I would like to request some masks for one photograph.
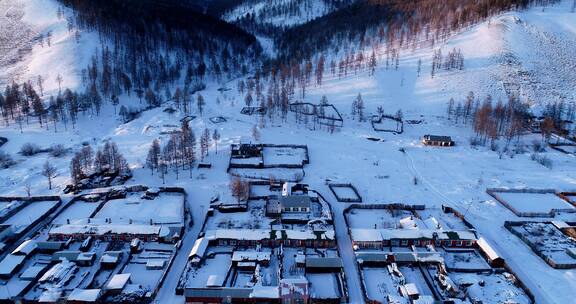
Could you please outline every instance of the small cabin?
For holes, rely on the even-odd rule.
[[[441,146],[445,147],[450,146],[454,146],[454,142],[452,140],[450,136],[427,135],[426,135],[424,135],[422,139],[422,143],[425,145],[432,146]]]

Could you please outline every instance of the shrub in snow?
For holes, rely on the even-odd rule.
[[[50,152],[51,156],[56,157],[61,157],[67,153],[66,148],[61,144],[55,144],[57,145],[53,145],[50,149]]]
[[[531,155],[531,160],[533,160],[537,162],[545,167],[552,170],[553,164],[552,160],[548,157],[546,156],[542,156],[538,154],[535,153]]]
[[[533,151],[536,153],[544,152],[545,150],[544,146],[542,142],[537,140],[534,140],[532,144]]]
[[[35,144],[29,143],[25,143],[20,149],[20,153],[24,156],[31,156],[37,154],[41,150],[39,146]]]
[[[478,146],[482,144],[482,142],[479,138],[475,136],[476,137],[471,137],[470,140],[470,144],[473,148],[474,147]]]
[[[9,167],[15,164],[15,163],[11,156],[7,153],[3,151],[0,151],[0,168],[4,169]]]

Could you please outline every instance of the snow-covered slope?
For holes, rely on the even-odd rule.
[[[57,79],[58,75],[62,76],[61,87],[74,89],[81,87],[81,71],[87,66],[92,55],[99,45],[99,40],[96,34],[77,31],[76,27],[69,28],[71,12],[65,8],[60,6],[54,0],[33,0],[29,1],[17,0],[7,0],[0,3],[19,18],[13,17],[11,22],[16,24],[17,28],[24,28],[28,35],[23,37],[27,41],[21,41],[17,44],[26,45],[27,52],[20,51],[19,61],[17,60],[8,62],[0,68],[0,84],[4,85],[13,81],[20,83],[31,80],[35,85],[39,75],[43,78],[44,92],[49,94],[57,91],[59,87]],[[14,30],[10,27],[0,26],[0,36],[4,36]],[[22,39],[20,35],[15,35],[17,39]],[[10,47],[17,46],[10,43]]]

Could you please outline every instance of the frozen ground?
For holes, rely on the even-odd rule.
[[[67,224],[70,220],[70,224],[74,224],[76,220],[82,220],[90,217],[94,211],[95,211],[99,204],[99,202],[92,202],[76,201],[69,206],[53,220],[52,224]]]
[[[458,273],[450,273],[450,277],[458,284],[471,284],[471,286],[467,288],[470,298],[487,303],[492,303],[493,299],[508,299],[507,302],[498,302],[501,303],[510,303],[527,304],[531,302],[520,289],[514,285],[514,283],[507,278],[505,274],[480,274]]]
[[[367,291],[367,295],[369,299],[379,301],[383,303],[387,303],[388,296],[400,298],[400,294],[396,288],[396,284],[386,268],[364,268],[362,271],[363,278]]]
[[[328,197],[327,180],[346,180],[356,185],[365,202],[421,204],[438,207],[443,204],[458,208],[507,261],[535,296],[538,303],[570,303],[576,296],[576,270],[553,270],[515,236],[503,228],[504,221],[519,219],[484,192],[486,188],[509,187],[551,188],[565,191],[576,189],[576,165],[572,156],[549,150],[543,153],[553,161],[551,170],[531,160],[529,152],[501,157],[487,147],[470,147],[471,127],[455,124],[445,119],[446,104],[451,97],[461,101],[471,91],[483,99],[489,93],[495,100],[508,98],[503,82],[519,83],[523,96],[534,103],[536,109],[563,96],[572,101],[575,95],[573,42],[576,36],[576,19],[570,11],[570,0],[556,6],[504,14],[469,29],[443,44],[444,50],[460,47],[466,59],[464,71],[442,72],[430,78],[431,49],[401,52],[399,70],[379,68],[373,77],[363,73],[340,79],[327,76],[322,86],[309,88],[305,101],[317,103],[324,94],[344,115],[345,127],[333,134],[325,131],[313,131],[295,123],[292,116],[284,126],[276,120],[261,130],[261,142],[303,144],[308,145],[311,163],[305,169],[304,182]],[[162,179],[143,167],[150,142],[155,138],[168,139],[159,128],[146,128],[151,125],[177,124],[183,113],[167,114],[160,108],[145,112],[139,119],[120,125],[112,106],[105,105],[100,116],[84,115],[76,129],[41,130],[35,122],[25,127],[22,134],[16,125],[0,126],[0,134],[10,140],[1,149],[11,154],[19,162],[12,169],[0,171],[0,191],[5,195],[25,195],[25,185],[30,183],[32,194],[57,194],[69,180],[69,162],[72,154],[57,159],[43,153],[29,158],[16,154],[23,143],[34,142],[44,147],[59,143],[78,151],[83,141],[99,147],[105,139],[115,140],[134,172],[133,183],[162,186]],[[213,145],[207,160],[212,163],[212,169],[180,173],[178,180],[172,171],[166,178],[165,184],[184,187],[188,194],[188,204],[195,223],[201,223],[212,195],[228,192],[229,176],[225,173],[230,152],[222,148],[251,133],[252,126],[259,124],[257,118],[240,115],[243,100],[235,91],[218,92],[220,85],[210,82],[203,94],[207,102],[205,113],[190,123],[198,136],[203,128],[218,129],[222,135],[217,155]],[[30,54],[19,66],[23,81],[42,74],[46,77],[45,94],[53,94],[58,90],[54,75],[64,74],[64,87],[77,88],[81,83],[79,73],[99,43],[94,34],[82,33],[80,44],[67,32],[65,22],[57,18],[53,0],[33,0],[26,3],[24,19],[39,32],[53,31],[53,46],[49,48],[35,45]],[[369,124],[352,121],[349,115],[351,102],[361,92],[369,113],[375,113],[378,106],[382,106],[388,114],[402,108],[406,119],[423,119],[420,125],[406,125],[404,133],[399,135],[375,133]],[[340,249],[346,270],[351,303],[362,303],[362,297],[353,255],[342,212],[347,205],[331,201]],[[182,247],[157,298],[159,303],[183,303],[185,298],[174,295],[175,286],[201,225],[194,225],[184,236]],[[421,146],[419,139],[424,134],[450,135],[456,141],[457,147],[442,149]],[[59,168],[53,191],[48,189],[46,179],[40,175],[41,166],[47,159]],[[214,116],[235,117],[221,124],[211,123],[207,118]],[[503,64],[502,57],[510,53],[517,59],[513,65]],[[122,96],[120,104],[128,105],[138,103],[135,97]],[[418,58],[423,60],[423,73],[418,78],[416,71]],[[380,137],[384,142],[367,141],[366,137]],[[523,138],[527,145],[541,136]],[[547,90],[533,89],[534,84]],[[276,172],[265,172],[265,178]],[[223,102],[217,105],[216,96]]]
[[[141,198],[142,193],[129,193],[125,199],[118,199],[107,201],[94,217],[97,218],[107,218],[112,219],[112,223],[120,221],[125,222],[132,221],[135,223],[145,223],[166,224],[183,223],[183,196],[179,194],[170,194],[162,193],[154,199],[150,200]]]

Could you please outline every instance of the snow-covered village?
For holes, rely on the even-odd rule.
[[[576,303],[576,0],[100,0],[0,0],[0,303],[298,303],[485,304]]]

